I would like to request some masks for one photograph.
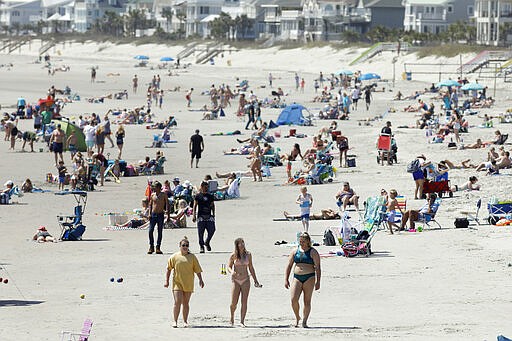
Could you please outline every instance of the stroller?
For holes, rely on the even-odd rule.
[[[365,203],[365,209],[364,220],[358,224],[352,225],[348,219],[347,214],[342,215],[341,223],[343,239],[342,249],[345,256],[348,257],[354,257],[358,255],[364,255],[367,257],[372,254],[371,246],[371,242],[379,227],[379,225],[383,223],[386,209],[384,198],[380,197],[369,197]],[[359,233],[357,228],[357,227],[359,227]]]
[[[397,152],[398,148],[396,142],[396,141],[392,135],[384,134],[380,134],[377,143],[378,154],[377,157],[377,162],[378,164],[387,160],[388,164],[397,163]]]
[[[85,211],[87,200],[87,192],[83,191],[74,190],[72,191],[63,191],[55,193],[57,195],[68,195],[72,194],[77,202],[77,206],[75,206],[73,215],[57,215],[57,220],[61,228],[61,234],[59,239],[63,241],[74,241],[81,240],[86,228],[82,223],[82,218]]]

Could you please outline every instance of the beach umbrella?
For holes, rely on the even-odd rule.
[[[148,60],[149,58],[148,56],[144,55],[137,55],[133,58],[139,60]]]
[[[450,80],[444,80],[438,83],[436,87],[440,88],[441,87],[457,87],[461,85],[461,84],[454,80],[448,79]]]
[[[335,73],[337,75],[342,75],[349,76],[353,75],[353,72],[349,70],[340,70]]]
[[[365,73],[367,74],[363,74],[358,78],[361,80],[368,80],[381,79],[381,76],[375,73]]]
[[[161,56],[160,61],[166,62],[173,61],[175,60],[171,57],[162,57]]]
[[[484,86],[478,83],[469,83],[463,86],[462,86],[461,90],[483,90],[484,88]]]

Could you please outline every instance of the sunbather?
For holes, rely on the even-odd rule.
[[[354,190],[351,188],[349,183],[348,182],[344,182],[343,187],[336,195],[335,197],[337,201],[338,206],[344,211],[346,210],[347,205],[352,204],[355,206],[356,210],[359,210],[359,207],[358,202],[359,196],[356,195]]]
[[[299,155],[301,159],[304,159],[300,149],[300,145],[297,143],[295,143],[290,154],[285,154],[281,155],[281,159],[291,161],[296,161],[296,160]]]
[[[322,209],[320,212],[316,213],[310,214],[310,220],[327,220],[340,219],[340,216],[338,212],[330,208],[326,208],[328,209]],[[287,213],[289,212],[284,211],[283,213],[285,217],[286,218],[290,220],[297,220],[301,219],[301,215],[294,215]]]
[[[149,213],[148,200],[149,199],[146,198],[142,199],[142,208],[136,217],[135,217],[124,224],[120,225],[118,225],[119,227],[136,228],[144,228],[148,226],[149,224]]]
[[[459,191],[467,191],[480,190],[480,185],[476,184],[478,181],[477,177],[475,176],[470,176],[468,182],[460,186],[454,185],[451,189],[452,192]]]
[[[46,227],[42,226],[40,226],[37,231],[35,235],[33,236],[33,240],[39,242],[39,243],[48,242],[55,242],[55,240],[53,236],[47,231]]]
[[[470,164],[470,159],[466,159],[468,160],[463,160],[460,165],[457,165],[452,162],[449,160],[443,160],[439,162],[439,168],[443,167],[447,167],[447,169],[460,169],[475,168],[474,165]]]

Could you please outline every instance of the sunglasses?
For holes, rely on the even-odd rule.
[[[180,246],[185,247],[189,247],[189,244],[183,244]]]

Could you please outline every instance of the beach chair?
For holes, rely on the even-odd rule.
[[[512,213],[512,202],[508,201],[496,201],[494,202],[492,201],[487,204],[487,208],[489,213],[488,221],[490,225],[495,225],[500,219],[509,217]]]
[[[391,148],[391,136],[388,134],[380,134],[378,138],[377,145],[378,152],[377,159],[377,163],[381,162],[383,163],[386,159],[389,165],[392,163]]]
[[[282,164],[281,159],[279,154],[280,148],[276,148],[274,151],[274,153],[269,155],[263,155],[262,161],[262,165],[265,166],[273,167],[278,166],[282,166]]]
[[[23,193],[19,190],[18,186],[13,186],[8,192],[0,194],[0,205],[4,205],[11,204],[13,195],[17,195],[18,197],[22,197],[23,195]]]
[[[378,197],[370,197],[366,200],[364,217],[363,221],[353,225],[349,223],[345,228],[349,227],[350,232],[350,238],[345,237],[347,233],[340,232],[343,236],[343,242],[342,249],[346,257],[354,257],[358,255],[364,255],[367,257],[372,254],[371,246],[371,242],[384,218],[386,209],[384,197],[376,196]],[[347,214],[342,215],[342,225],[346,224]]]
[[[151,174],[164,174],[164,168],[163,164],[165,163],[166,159],[164,156],[160,157],[154,166],[152,167]]]
[[[81,332],[63,331],[61,333],[61,341],[88,341],[91,333],[93,322],[91,319],[86,319],[84,322]]]
[[[480,208],[481,208],[482,200],[483,199],[479,198],[476,204],[476,210],[475,212],[471,211],[460,211],[461,214],[465,215],[465,217],[469,222],[473,221],[478,225],[480,225],[480,221],[478,217]]]
[[[435,224],[436,228],[440,229],[442,228],[439,222],[435,219],[439,208],[441,204],[441,199],[437,198],[434,203],[432,207],[432,212],[430,213],[423,213],[421,218],[418,222],[423,224],[424,227],[434,228]]]

